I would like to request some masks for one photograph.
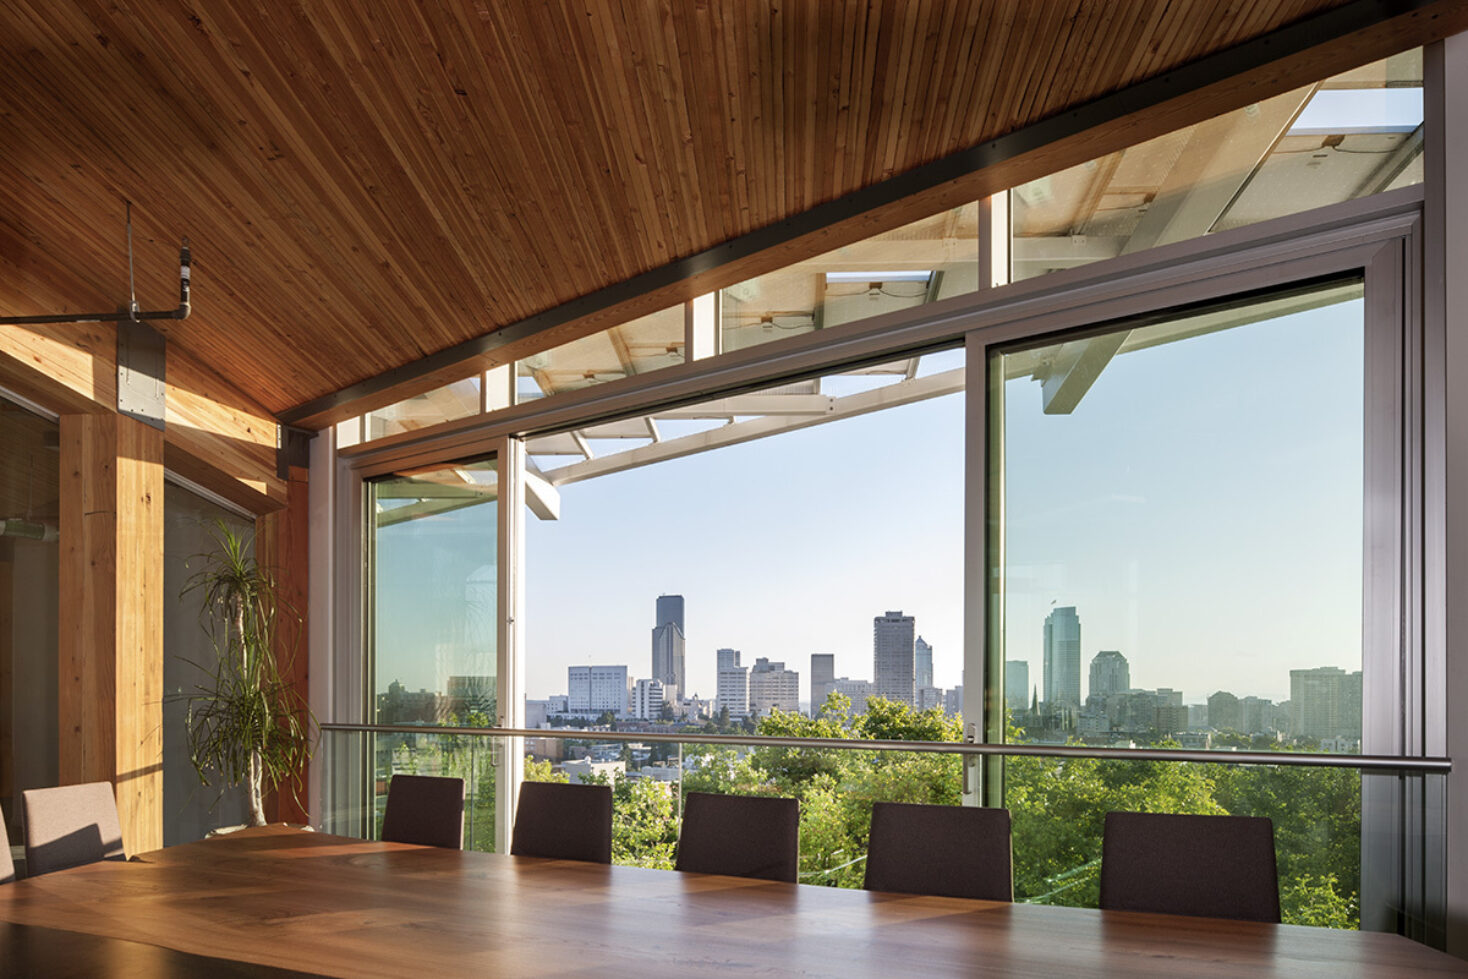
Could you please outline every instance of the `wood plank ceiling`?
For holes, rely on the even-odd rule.
[[[275,414],[810,208],[1328,9],[1341,0],[939,2],[854,0],[773,4],[695,0],[572,2],[271,0],[10,0],[0,8],[0,315],[115,308],[128,297],[122,201],[133,201],[139,299],[146,308],[173,305],[177,239],[189,235],[195,252],[195,316],[160,325],[174,345],[194,353]]]

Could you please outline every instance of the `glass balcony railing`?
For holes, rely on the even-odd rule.
[[[980,800],[1011,810],[1016,901],[1083,907],[1097,906],[1105,814],[1114,810],[1265,816],[1273,821],[1285,923],[1356,929],[1362,923],[1362,792],[1385,787],[1387,795],[1402,793],[1403,784],[1441,778],[1442,760],[1313,757],[1283,752],[1272,764],[1267,752],[1174,752],[1031,745],[983,745],[825,739],[700,737],[591,731],[506,733],[478,730],[326,725],[319,757],[324,801],[321,828],[327,832],[377,838],[390,776],[399,773],[460,776],[467,784],[465,847],[492,852],[509,837],[496,827],[509,818],[507,780],[599,782],[614,787],[613,863],[671,870],[685,792],[780,795],[800,800],[801,883],[856,888],[862,885],[872,804],[881,801],[951,805]]]

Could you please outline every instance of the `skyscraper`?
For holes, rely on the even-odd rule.
[[[684,682],[684,657],[685,641],[684,618],[684,600],[682,595],[666,595],[656,598],[656,624],[652,631],[652,678],[661,681],[665,688],[665,695],[670,699],[681,697],[686,693]]]
[[[723,648],[716,651],[717,660],[716,689],[714,709],[716,713],[722,709],[727,708],[731,717],[745,717],[749,712],[749,692],[748,669],[739,665],[740,651],[728,648]]]
[[[1030,686],[1028,661],[1005,661],[1005,703],[1010,710],[1016,712],[1028,710],[1029,705],[1029,696]]]
[[[1338,667],[1290,670],[1291,687],[1292,733],[1298,736],[1321,738],[1342,737],[1357,739],[1361,738],[1361,671],[1349,673]]]
[[[716,649],[716,669],[720,670],[731,667],[738,667],[740,664],[740,651],[729,648]]]
[[[920,636],[914,641],[915,659],[915,687],[920,688],[933,686],[933,647]]]
[[[1131,689],[1128,660],[1121,652],[1113,650],[1102,650],[1097,653],[1090,663],[1089,674],[1088,701],[1093,700],[1104,707],[1104,699],[1111,694],[1124,692]]]
[[[1081,705],[1081,623],[1074,606],[1054,608],[1047,616],[1044,623],[1043,662],[1044,701],[1046,705],[1055,706],[1066,704],[1077,706]]]
[[[915,619],[898,611],[889,611],[883,616],[874,618],[874,671],[873,696],[882,697],[895,702],[915,706],[915,654],[914,645]]]
[[[798,712],[799,672],[786,669],[784,662],[772,662],[761,656],[749,671],[749,714],[765,716],[777,708],[784,712],[791,713]]]
[[[818,716],[830,692],[835,689],[834,653],[816,653],[811,655],[810,674],[811,693],[810,712],[813,717]]]

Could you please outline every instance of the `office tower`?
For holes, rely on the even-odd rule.
[[[720,670],[732,667],[738,667],[740,664],[740,651],[728,648],[721,648],[716,651],[716,669]]]
[[[1274,705],[1271,700],[1247,695],[1240,703],[1240,708],[1242,721],[1239,730],[1247,734],[1267,733],[1273,731]]]
[[[715,714],[726,708],[731,717],[739,718],[749,714],[749,695],[748,668],[736,665],[720,666],[717,671],[716,679]]]
[[[571,713],[598,714],[610,711],[619,716],[627,714],[629,698],[628,668],[624,665],[607,666],[572,666],[568,668],[568,708]]]
[[[1072,705],[1079,706],[1081,702],[1081,623],[1073,605],[1052,610],[1045,619],[1043,643],[1044,703],[1048,706]]]
[[[911,706],[915,705],[915,663],[914,640],[915,622],[913,616],[905,616],[899,611],[889,611],[883,616],[874,618],[874,672],[873,695]]]
[[[956,717],[961,715],[962,711],[963,690],[963,686],[961,685],[947,691],[944,698],[944,709],[946,714]]]
[[[656,599],[656,624],[652,631],[652,650],[651,677],[664,683],[665,695],[674,700],[685,692],[684,653],[685,649],[684,600],[682,595],[663,595]]]
[[[1089,674],[1088,703],[1093,701],[1099,705],[1103,705],[1107,696],[1131,689],[1128,660],[1121,652],[1113,650],[1104,650],[1097,653],[1090,663]]]
[[[922,710],[928,710],[934,708],[942,710],[945,702],[945,691],[941,688],[930,686],[925,686],[917,688],[917,709]]]
[[[933,647],[919,635],[914,643],[915,661],[915,686],[919,688],[933,686],[933,661],[932,657]]]
[[[851,704],[850,711],[855,714],[865,713],[868,699],[873,695],[873,686],[871,682],[866,680],[857,680],[841,677],[834,681],[834,691],[848,698]]]
[[[786,670],[784,662],[772,662],[761,656],[749,671],[749,714],[765,716],[776,708],[789,713],[797,712],[799,705],[799,675],[797,671]]]
[[[1238,697],[1226,691],[1217,691],[1208,698],[1208,718],[1209,726],[1218,731],[1241,731],[1243,727],[1243,720]]]
[[[811,690],[810,711],[812,716],[818,716],[830,692],[835,689],[834,654],[824,653],[811,654],[810,677]]]
[[[1025,711],[1028,707],[1029,691],[1029,665],[1027,661],[1005,661],[1005,704],[1013,712]]]
[[[1189,708],[1179,703],[1163,702],[1159,697],[1159,702],[1154,711],[1153,729],[1160,734],[1174,734],[1188,730],[1189,724]]]
[[[1292,732],[1294,736],[1318,738],[1339,737],[1359,739],[1361,735],[1361,672],[1348,673],[1336,666],[1290,671],[1291,684]]]
[[[654,721],[661,718],[664,705],[664,691],[662,683],[655,679],[638,679],[633,687],[631,712],[632,716],[641,720]]]

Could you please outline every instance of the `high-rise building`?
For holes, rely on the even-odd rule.
[[[1104,706],[1105,697],[1131,689],[1128,659],[1120,652],[1115,650],[1102,650],[1097,653],[1090,663],[1089,672],[1088,703],[1093,701],[1099,706]]]
[[[915,664],[915,687],[920,688],[933,686],[933,647],[919,635],[914,642]]]
[[[841,677],[834,681],[835,692],[847,697],[851,704],[851,712],[855,714],[865,713],[867,708],[867,701],[873,694],[873,686],[871,682],[866,680],[857,680]]]
[[[911,706],[915,705],[915,656],[914,643],[915,619],[897,610],[874,618],[874,672],[873,695]]]
[[[944,698],[944,709],[946,714],[956,717],[962,714],[963,690],[963,686],[960,685],[947,691]]]
[[[740,665],[740,651],[728,648],[716,649],[716,669],[722,669],[730,667],[736,667]]]
[[[1029,705],[1029,661],[1005,661],[1005,704],[1012,712],[1026,711]]]
[[[631,713],[633,717],[642,720],[653,721],[661,718],[664,705],[664,691],[661,682],[655,679],[638,679],[633,687]]]
[[[1074,606],[1054,608],[1045,618],[1043,643],[1044,703],[1049,706],[1081,705],[1081,623]]]
[[[623,717],[627,712],[629,700],[628,670],[625,665],[606,666],[572,666],[568,668],[568,710],[573,713],[599,714],[609,711]]]
[[[743,717],[749,715],[749,693],[748,668],[737,665],[737,654],[734,658],[734,665],[720,666],[717,671],[716,680],[716,692],[714,708],[716,713],[727,709],[731,717]]]
[[[1292,733],[1298,737],[1330,738],[1337,737],[1361,739],[1361,672],[1347,673],[1339,667],[1322,667],[1308,670],[1291,670]]]
[[[797,712],[799,708],[799,672],[786,669],[784,662],[772,662],[761,656],[749,670],[749,714],[764,716],[776,708],[789,713]]]
[[[684,653],[685,649],[684,600],[682,595],[662,595],[656,599],[656,624],[652,631],[652,655],[651,670],[652,678],[662,682],[668,699],[675,699],[685,693]]]
[[[824,653],[811,654],[810,675],[811,694],[810,709],[812,716],[818,716],[830,692],[835,688],[834,654]]]
[[[922,710],[927,710],[935,708],[942,710],[945,702],[945,691],[941,688],[928,685],[917,688],[917,709]]]
[[[1242,722],[1238,730],[1248,734],[1268,733],[1274,731],[1274,705],[1271,700],[1252,696],[1245,696],[1240,703]]]
[[[1243,731],[1243,719],[1239,701],[1235,695],[1226,691],[1217,691],[1208,698],[1208,718],[1209,726],[1218,731]]]

